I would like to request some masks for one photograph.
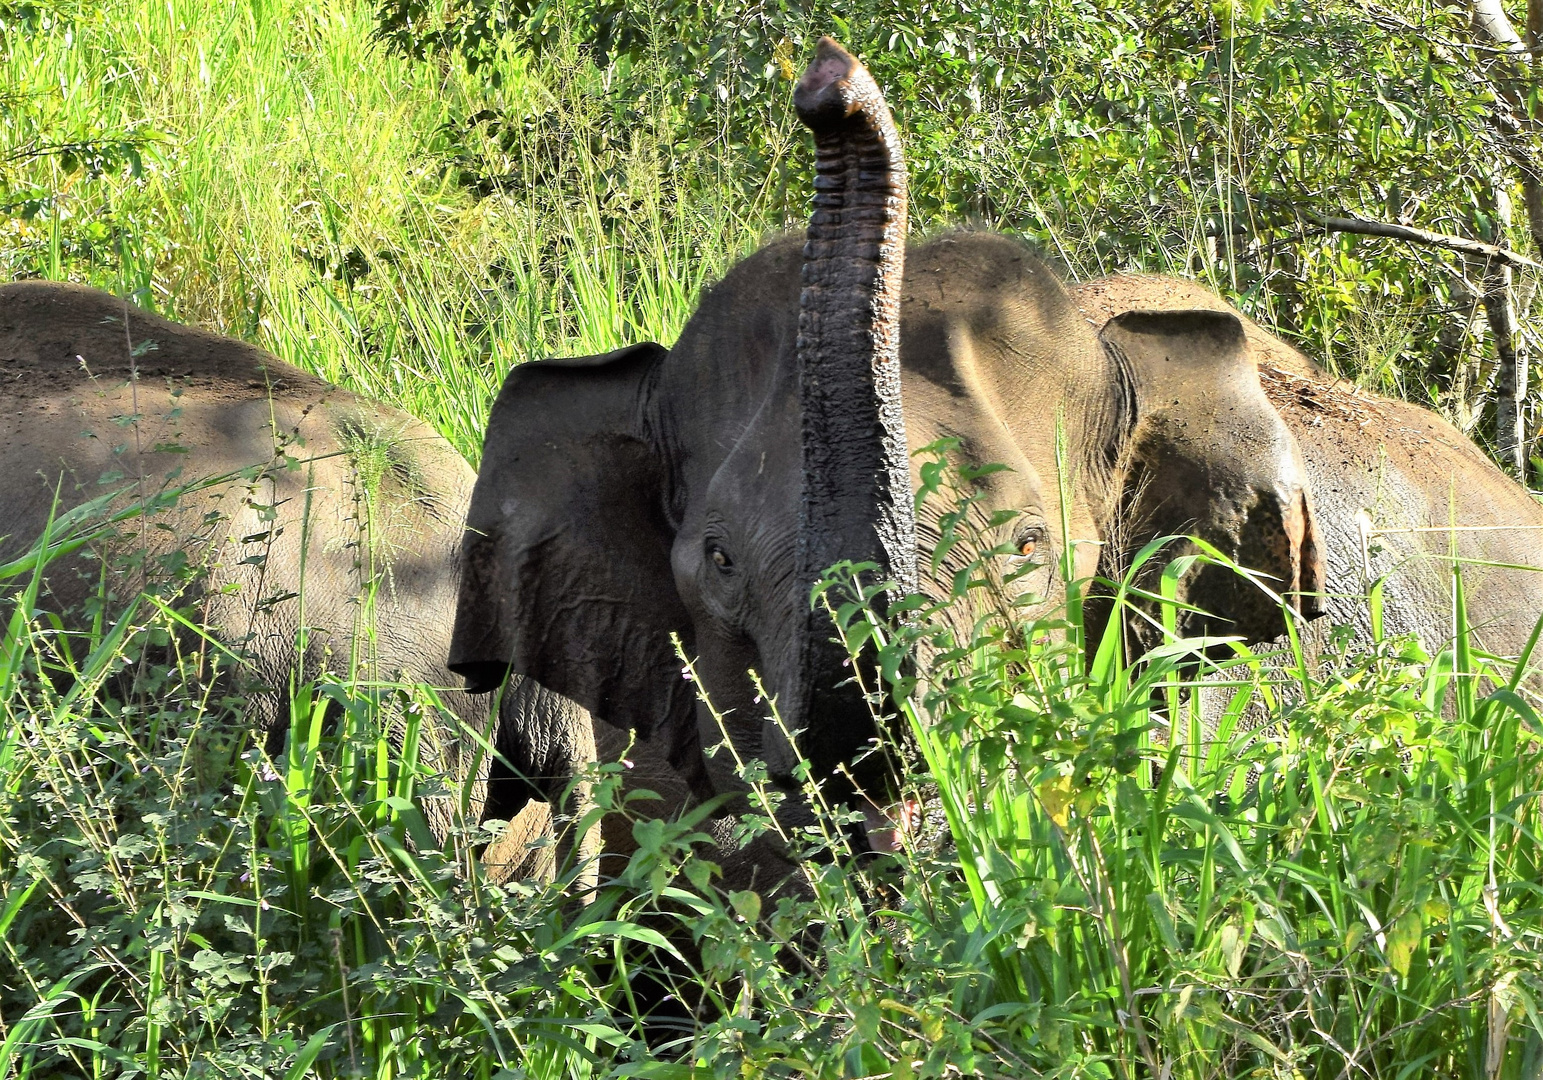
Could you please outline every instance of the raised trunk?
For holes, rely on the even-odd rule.
[[[802,494],[796,564],[800,586],[811,587],[831,566],[844,561],[875,563],[882,580],[894,581],[901,593],[915,589],[916,547],[913,501],[900,396],[899,311],[906,227],[905,169],[893,120],[876,84],[860,62],[826,37],[795,91],[795,109],[816,136],[816,194],[806,242],[797,344],[802,418]],[[811,611],[800,653],[798,700],[789,717],[805,728],[800,746],[821,778],[856,755],[874,734],[866,702],[851,681],[844,650],[831,642],[835,629],[823,608]]]

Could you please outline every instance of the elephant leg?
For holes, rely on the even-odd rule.
[[[637,817],[675,819],[699,801],[690,777],[671,765],[663,739],[634,737],[627,729],[595,719],[579,705],[526,679],[510,682],[500,708],[499,757],[489,767],[484,820],[509,820],[509,828],[482,855],[485,867],[500,880],[530,876],[548,877],[564,867],[579,867],[578,886],[587,893],[605,879],[619,876],[638,847],[632,825]],[[741,849],[733,843],[734,814],[703,824],[717,846],[707,856],[723,868],[723,887],[780,891],[796,878],[796,865],[775,836],[762,836]],[[596,807],[591,768],[592,764],[621,762],[626,813],[610,812],[580,832],[578,826]],[[814,820],[802,803],[789,803],[778,816],[789,828]],[[521,776],[509,762],[534,762],[541,776]]]
[[[589,783],[577,784],[555,820],[552,806],[544,800],[530,799],[517,811],[504,818],[509,811],[498,806],[484,813],[484,820],[507,820],[507,827],[480,855],[485,873],[496,882],[519,880],[551,881],[559,867],[577,863],[587,867],[580,879],[590,889],[599,882],[594,864],[603,843],[599,826],[592,826],[578,843],[574,842],[573,824],[593,807],[593,799]],[[490,792],[511,781],[511,770],[496,763],[488,778]],[[559,830],[559,820],[569,825]],[[496,806],[490,797],[488,806]],[[494,775],[501,770],[505,775]]]
[[[602,879],[619,875],[639,846],[632,832],[635,817],[675,819],[699,802],[690,779],[669,763],[666,749],[658,739],[633,739],[627,731],[598,720],[593,725],[598,761],[623,761],[625,765],[623,794],[630,797],[627,814],[607,813],[601,825],[600,871]],[[803,896],[806,891],[797,866],[775,833],[759,836],[741,848],[733,838],[738,815],[731,813],[706,821],[699,827],[714,839],[714,848],[701,853],[722,868],[721,888],[735,890],[753,888],[773,896],[783,894]],[[778,819],[785,828],[792,829],[814,822],[804,803],[787,804]],[[637,798],[638,792],[652,792],[653,798]]]
[[[602,821],[585,822],[595,808],[593,785],[585,766],[597,760],[591,741],[587,763],[575,770],[578,776],[568,789],[554,816],[556,835],[556,866],[564,871],[575,867],[578,871],[575,881],[586,898],[600,884],[600,857],[603,844]]]
[[[553,775],[545,780],[552,827],[555,837],[555,870],[561,874],[577,868],[578,874],[575,882],[585,896],[599,885],[599,859],[603,842],[600,822],[583,825],[595,807],[591,766],[604,759],[598,756],[595,734],[597,723],[584,708],[566,698],[539,687],[527,678],[522,686],[536,688],[534,696],[548,714],[545,730],[561,732],[561,744],[548,752],[548,759],[554,762]]]
[[[575,839],[573,827],[594,806],[590,783],[585,777],[596,756],[592,721],[587,711],[564,696],[553,693],[530,678],[511,677],[499,700],[494,756],[488,765],[481,821],[508,821],[508,828],[481,854],[486,870],[502,881],[521,876],[549,879],[565,866],[584,866],[582,877],[592,887],[597,879],[593,864],[600,844],[598,828],[590,827],[583,838]]]
[[[607,813],[601,824],[600,846],[602,851],[600,871],[603,878],[619,875],[638,847],[633,831],[633,817],[675,819],[694,803],[688,779],[669,764],[664,748],[657,739],[634,739],[627,730],[596,719],[593,724],[597,761],[624,763],[622,797],[629,797],[627,814]],[[642,792],[652,792],[652,798],[635,797]]]

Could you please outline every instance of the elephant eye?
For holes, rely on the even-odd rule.
[[[1036,527],[1025,530],[1013,540],[1013,559],[1032,560],[1043,555],[1047,545],[1047,536],[1043,529]]]
[[[718,543],[709,543],[707,550],[708,559],[721,571],[728,572],[733,566],[733,562],[726,550]]]

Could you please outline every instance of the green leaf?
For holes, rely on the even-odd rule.
[[[1161,895],[1156,892],[1150,892],[1146,897],[1146,903],[1156,928],[1166,948],[1173,954],[1183,953],[1173,920]]]
[[[729,892],[729,898],[732,908],[748,923],[757,923],[762,907],[762,900],[759,894],[751,890]]]
[[[297,1056],[292,1066],[285,1074],[286,1080],[301,1080],[308,1072],[326,1046],[330,1036],[343,1022],[338,1022],[322,1028],[313,1034]]]

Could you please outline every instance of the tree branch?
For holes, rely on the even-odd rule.
[[[1501,39],[1492,47],[1437,40],[1423,27],[1381,7],[1375,0],[1362,0],[1361,6],[1373,24],[1390,33],[1403,33],[1418,37],[1431,51],[1431,55],[1449,67],[1476,88],[1490,93],[1492,100],[1488,115],[1498,139],[1498,149],[1510,159],[1525,176],[1543,182],[1543,172],[1533,157],[1527,132],[1532,123],[1527,117],[1524,103],[1504,79],[1494,79],[1476,63],[1459,57],[1458,52],[1481,53],[1501,62],[1525,55],[1527,50],[1518,53]],[[1476,29],[1485,30],[1485,23],[1476,23]],[[1504,26],[1515,36],[1507,21]]]
[[[1298,210],[1297,214],[1302,220],[1330,232],[1348,233],[1389,238],[1442,248],[1467,255],[1487,259],[1505,266],[1543,271],[1543,265],[1510,249],[1457,236],[1397,224],[1357,218],[1327,216]]]
[[[1474,25],[1506,52],[1525,55],[1528,50],[1515,30],[1504,10],[1498,0],[1473,0],[1471,11]]]

